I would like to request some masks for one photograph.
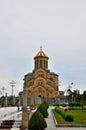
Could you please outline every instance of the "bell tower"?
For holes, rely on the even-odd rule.
[[[40,68],[45,69],[43,70],[48,70],[48,59],[49,59],[45,52],[42,50],[42,47],[40,47],[40,51],[38,52],[34,58],[34,69],[36,70]]]

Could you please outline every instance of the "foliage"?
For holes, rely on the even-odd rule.
[[[65,120],[70,122],[74,120],[74,117],[72,115],[68,114],[65,115]]]
[[[74,120],[74,117],[70,114],[68,114],[61,109],[60,107],[56,107],[55,110],[57,112],[62,116],[65,120],[70,122]]]
[[[37,110],[42,114],[45,118],[48,117],[48,111],[45,105],[46,104],[41,103],[43,104],[40,104]]]
[[[74,102],[73,103],[69,103],[69,106],[72,107],[76,107],[81,106],[81,104]]]
[[[29,126],[28,130],[30,129],[31,130],[44,130],[47,126],[47,124],[42,114],[38,111],[36,111],[32,116],[29,122]]]
[[[44,101],[45,102],[41,103],[45,105],[48,110],[49,106],[48,102]]]
[[[82,105],[86,105],[86,91],[84,91],[82,97]]]
[[[82,101],[82,95],[81,94],[78,94],[74,95],[74,105],[76,106],[80,106]]]
[[[69,107],[69,110],[82,110],[82,107],[81,106],[78,106],[74,107]],[[86,107],[84,105],[83,110],[86,110]]]
[[[82,107],[86,105],[86,91],[84,91],[83,94],[78,94],[74,95],[74,102],[73,100],[74,104],[76,104],[78,106],[82,106]]]

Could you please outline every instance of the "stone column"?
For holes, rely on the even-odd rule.
[[[24,129],[28,128],[29,116],[27,108],[27,90],[24,90],[23,93],[23,101],[22,114],[22,128]]]
[[[8,105],[7,100],[7,92],[5,95],[4,106],[5,107],[9,106]]]

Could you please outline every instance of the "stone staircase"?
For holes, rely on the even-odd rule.
[[[17,120],[18,121],[12,120],[2,120],[4,121],[0,122],[0,130],[6,130],[19,129],[20,125],[21,125],[21,121]]]
[[[4,130],[4,129],[8,130],[11,129],[15,121],[16,120],[3,120],[0,125],[0,130]]]

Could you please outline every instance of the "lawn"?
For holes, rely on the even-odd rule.
[[[81,111],[83,110],[69,110],[65,112],[74,116],[74,121],[70,122],[65,121],[62,117],[62,116],[58,114],[54,109],[53,112],[57,122],[59,123],[57,124],[85,124],[86,126],[86,110]]]

